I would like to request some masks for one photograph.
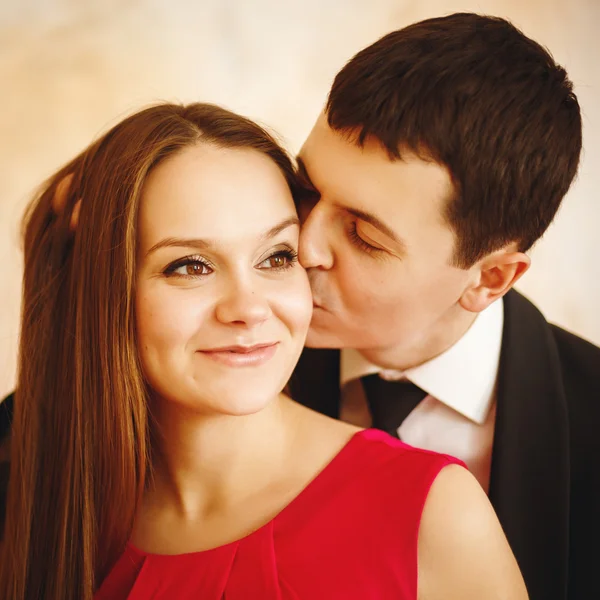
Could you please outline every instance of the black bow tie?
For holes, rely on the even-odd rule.
[[[397,431],[404,420],[421,401],[427,396],[426,392],[408,380],[386,381],[376,374],[372,374],[361,378],[371,415],[373,427],[384,431],[395,437],[399,437]]]

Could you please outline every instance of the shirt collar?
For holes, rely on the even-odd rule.
[[[407,378],[430,395],[474,422],[481,424],[485,421],[494,400],[495,385],[499,366],[504,317],[503,302],[501,298],[479,314],[467,332],[451,347],[440,355],[418,366],[402,372],[396,371],[392,372],[394,378]],[[381,373],[382,369],[366,360],[356,349],[342,349],[340,361],[340,386],[344,385],[350,381],[374,373]]]

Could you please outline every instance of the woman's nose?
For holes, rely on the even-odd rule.
[[[253,327],[267,320],[271,316],[272,311],[266,295],[259,282],[249,278],[245,280],[237,280],[230,283],[217,305],[216,310],[216,319],[222,323],[244,325],[248,327]]]

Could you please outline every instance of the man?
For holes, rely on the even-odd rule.
[[[462,457],[489,493],[526,580],[532,600],[576,600],[600,597],[600,589],[593,574],[598,559],[600,446],[595,437],[600,418],[600,349],[546,322],[533,305],[510,289],[530,265],[526,252],[550,224],[576,173],[581,147],[580,110],[565,73],[542,48],[501,19],[459,14],[416,24],[388,35],[353,58],[335,79],[324,114],[319,118],[298,158],[309,192],[298,207],[305,218],[299,257],[309,273],[316,303],[307,349],[290,384],[295,398],[325,413],[355,423],[380,427],[410,443]]]
[[[600,599],[600,586],[593,572],[600,559],[600,445],[596,438],[600,420],[600,349],[546,322],[534,306],[511,288],[530,266],[527,252],[550,224],[575,175],[581,151],[580,108],[564,69],[556,65],[547,51],[504,20],[464,13],[421,22],[390,34],[356,55],[336,77],[325,108],[299,154],[299,166],[306,180],[307,195],[298,205],[304,220],[299,259],[308,270],[314,297],[314,314],[306,349],[291,383],[292,394],[302,402],[332,416],[361,425],[383,428],[410,444],[455,455],[464,459],[489,495],[517,558],[532,600]]]

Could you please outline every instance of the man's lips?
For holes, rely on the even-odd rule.
[[[279,342],[268,342],[248,346],[236,345],[197,351],[201,354],[215,361],[228,366],[236,367],[259,366],[269,361],[276,353]]]

